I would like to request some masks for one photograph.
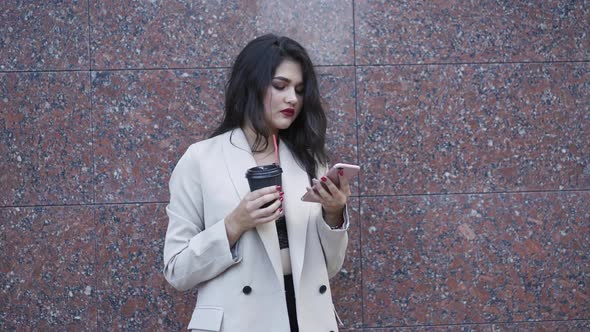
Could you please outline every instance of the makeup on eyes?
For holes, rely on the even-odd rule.
[[[292,81],[287,78],[279,76],[274,78],[272,84],[274,88],[278,90],[282,90],[288,86],[291,82]],[[304,91],[304,87],[302,83],[300,83],[295,87],[295,91],[296,93],[301,95]]]

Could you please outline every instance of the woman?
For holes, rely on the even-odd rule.
[[[250,42],[236,58],[226,89],[224,120],[210,138],[190,146],[176,166],[170,180],[170,202],[166,209],[169,219],[164,251],[164,274],[168,282],[178,290],[198,289],[197,303],[188,327],[194,331],[336,331],[337,325],[328,279],[340,271],[348,242],[346,204],[350,191],[348,181],[340,174],[340,188],[324,176],[327,162],[325,147],[326,118],[320,102],[317,80],[311,61],[305,49],[292,39],[266,34]],[[278,156],[282,170],[282,186],[270,186],[250,192],[245,173],[252,166],[273,164]],[[320,203],[303,202],[300,198],[309,190]],[[278,151],[275,156],[273,137],[277,137]]]

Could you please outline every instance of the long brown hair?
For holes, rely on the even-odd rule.
[[[290,38],[267,34],[252,40],[238,55],[233,65],[229,79],[226,85],[224,115],[221,124],[213,131],[211,138],[239,127],[244,127],[248,120],[256,134],[253,151],[264,150],[268,144],[270,133],[264,118],[264,108],[263,99],[278,66],[286,59],[298,62],[302,69],[304,87],[303,94],[303,105],[300,113],[288,129],[279,130],[279,136],[292,152],[297,160],[306,171],[310,178],[317,177],[317,165],[327,163],[327,154],[325,148],[325,138],[327,122],[325,112],[321,102],[316,74],[309,56],[304,48],[298,43]]]

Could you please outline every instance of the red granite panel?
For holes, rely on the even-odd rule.
[[[163,276],[163,264],[162,259],[165,233],[167,226],[167,220],[164,204],[146,204],[144,205],[116,205],[99,207],[97,211],[98,235],[97,270],[99,304],[98,309],[98,324],[103,330],[114,331],[180,331],[187,328],[196,300],[196,292],[178,292],[168,285]]]
[[[0,60],[0,70],[4,71],[19,70],[48,70],[71,69],[89,69],[89,53],[87,1],[66,0],[62,1],[0,1]]]
[[[207,137],[220,121],[223,110],[223,89],[226,74],[225,70],[98,72],[93,75],[93,103],[95,111],[95,142],[96,184],[97,202],[164,201],[169,198],[167,188],[169,176],[179,158],[191,144]]]
[[[462,197],[447,197],[371,198],[361,198],[361,235],[362,241],[364,321],[366,327],[426,325],[484,321],[481,311],[483,306],[477,286],[477,248],[476,237],[472,228],[461,219]]]
[[[0,161],[0,205],[68,204],[87,203],[93,201],[92,174],[92,136],[88,73],[12,73],[0,74]]]
[[[352,2],[339,0],[321,1],[278,2],[274,1],[198,1],[178,0],[162,2],[121,2],[112,0],[92,2],[90,6],[93,66],[102,69],[133,68],[172,68],[229,66],[241,48],[254,37],[270,32],[291,36],[309,49],[316,64],[353,64],[353,39]]]
[[[0,329],[4,331],[25,330],[56,330],[95,331],[97,318],[95,288],[95,231],[92,208],[77,206],[69,207],[0,208],[0,282]]]
[[[577,189],[590,188],[590,130],[590,69],[587,63],[564,64],[515,64],[493,65],[364,67],[358,69],[359,137],[360,162],[366,169],[361,185],[361,193],[370,195],[447,192],[484,192]]]
[[[362,280],[360,254],[361,253],[360,240],[359,198],[350,198],[348,206],[350,217],[349,242],[346,257],[343,268],[337,276],[333,277],[330,281],[334,305],[337,312],[345,328],[358,328],[362,327],[362,297],[361,282]]]
[[[478,227],[482,241],[479,246],[479,289],[490,298],[482,311],[489,321],[509,322],[516,321],[581,319],[590,319],[590,289],[588,285],[590,273],[590,211],[588,204],[590,192],[578,192],[499,195],[494,204],[483,204],[482,208],[474,207],[471,213],[478,222]]]
[[[590,296],[587,285],[590,268],[588,256],[590,249],[590,211],[586,203],[590,196],[586,191],[557,193],[505,194],[361,198],[364,323],[366,327],[459,324],[530,320],[586,319],[590,303]]]
[[[493,328],[493,332],[526,332],[530,331],[539,332],[585,332],[590,331],[590,321],[586,320],[579,320],[577,321],[552,321],[530,322],[526,322],[511,324],[494,324]]]
[[[437,332],[492,332],[492,326],[485,324],[479,324],[477,325],[445,325],[431,326],[409,327],[399,327],[377,328],[373,328],[363,329],[364,332],[424,332],[428,331]],[[358,331],[351,330],[347,332],[356,332]]]
[[[588,60],[590,56],[590,7],[583,1],[461,1],[457,0],[447,1],[373,1],[361,0],[355,2],[356,62],[363,65],[375,64],[440,63],[491,62],[552,61]]]
[[[331,164],[339,162],[353,164],[358,164],[357,152],[356,113],[355,105],[354,86],[355,76],[354,68],[350,67],[321,67],[316,69],[320,85],[320,92],[325,104],[328,121],[327,136],[327,148],[330,154]],[[355,180],[352,184],[352,195],[356,196],[359,194],[358,187],[358,181]]]

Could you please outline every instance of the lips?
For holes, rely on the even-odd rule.
[[[295,113],[295,110],[292,108],[288,108],[280,111],[284,116],[290,117],[293,117]]]

